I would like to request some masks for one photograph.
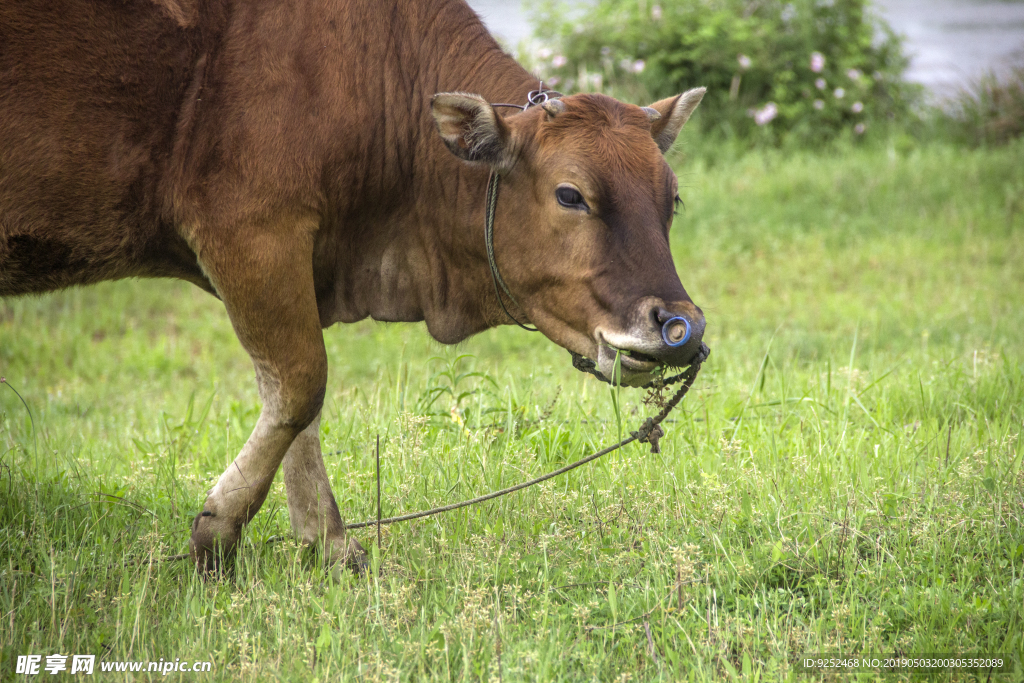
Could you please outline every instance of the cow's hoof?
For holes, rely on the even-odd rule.
[[[359,576],[363,574],[368,570],[370,564],[369,557],[365,550],[355,538],[348,536],[348,537],[327,542],[327,550],[329,559],[328,563],[331,568],[331,572],[337,579],[346,568]]]
[[[199,574],[210,574],[224,569],[233,557],[241,534],[233,525],[225,525],[207,510],[197,515],[193,522],[189,546],[190,556]]]

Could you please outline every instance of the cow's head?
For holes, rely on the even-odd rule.
[[[616,358],[621,365],[622,384],[641,385],[662,365],[686,366],[697,352],[705,327],[704,316],[685,291],[676,272],[669,246],[669,233],[678,200],[676,177],[663,158],[706,90],[700,87],[642,108],[596,94],[573,95],[503,117],[483,97],[449,92],[433,97],[433,114],[442,138],[452,153],[469,163],[486,164],[502,177],[495,218],[494,247],[499,271],[520,306],[509,309],[530,319],[549,339],[570,350],[596,360],[599,370],[608,378],[616,374]]]

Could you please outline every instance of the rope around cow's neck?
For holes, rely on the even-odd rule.
[[[503,279],[498,269],[494,252],[493,236],[494,224],[500,179],[500,175],[493,168],[489,174],[485,199],[485,247],[497,299],[506,316],[522,329],[533,332],[540,331],[535,327],[528,327],[511,314],[505,304],[501,294],[502,290],[511,302],[522,309]],[[526,104],[521,105],[502,103],[492,103],[491,106],[517,108],[525,111],[531,107],[541,105],[556,97],[561,97],[562,93],[545,88],[543,82],[539,80],[539,89],[528,92]]]
[[[493,242],[494,220],[498,195],[500,175],[492,170],[489,177],[485,201],[485,247],[497,299],[506,316],[522,329],[532,332],[539,332],[536,327],[528,327],[512,315],[506,307],[498,287],[507,295],[510,301],[521,309],[518,302],[512,294],[501,275],[497,267]]]
[[[613,445],[594,453],[556,470],[517,485],[471,499],[414,513],[346,525],[347,530],[384,525],[431,516],[490,500],[527,488],[577,468],[621,448],[634,441],[651,444],[652,452],[660,452],[659,439],[665,434],[659,425],[685,396],[692,385],[703,363],[710,353],[710,349],[702,342],[697,354],[689,367],[672,380],[682,379],[682,385],[656,416],[647,418],[635,432],[631,432],[631,436]]]

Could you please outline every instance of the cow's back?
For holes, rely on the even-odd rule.
[[[316,285],[326,321],[358,319],[368,314],[368,304],[351,294],[356,284],[343,279],[380,262],[382,252],[393,245],[401,218],[429,214],[431,224],[452,222],[416,206],[439,196],[439,180],[458,176],[461,166],[436,137],[429,104],[432,93],[475,89],[501,102],[534,88],[533,78],[503,52],[463,0],[247,0],[233,3],[228,0],[0,0],[0,295],[37,292],[132,275],[180,277],[213,291],[196,255],[217,252],[224,236],[253,225],[306,231],[311,219],[318,222],[314,258]]]
[[[146,0],[123,2],[117,0],[13,1],[0,4],[0,295],[42,291],[136,274],[187,276],[189,256],[183,242],[161,219],[157,187],[172,150],[181,107],[194,78],[204,38],[188,17]]]

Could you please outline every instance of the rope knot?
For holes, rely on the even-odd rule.
[[[657,454],[661,452],[659,442],[661,437],[666,435],[660,425],[655,423],[652,417],[648,417],[641,426],[638,431],[630,433],[641,443],[649,443],[651,446],[651,453]]]

